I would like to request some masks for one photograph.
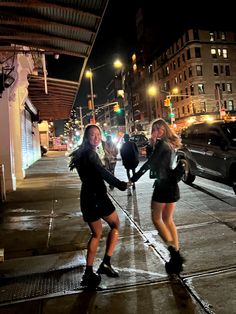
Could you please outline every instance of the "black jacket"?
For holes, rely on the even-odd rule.
[[[124,167],[127,169],[134,169],[138,166],[139,162],[139,153],[138,148],[135,142],[129,141],[124,143],[123,143],[122,147],[121,145],[120,153]]]
[[[155,178],[157,182],[157,183],[164,184],[173,183],[173,177],[171,167],[175,154],[174,150],[166,143],[162,140],[157,140],[153,151],[150,155],[148,159],[143,165],[136,173],[131,179],[132,182],[136,182],[146,171],[150,169],[151,173],[155,173]]]
[[[71,164],[70,169],[76,168],[82,182],[82,186],[88,190],[88,193],[92,193],[94,192],[99,193],[99,192],[103,193],[107,192],[106,186],[104,180],[110,185],[114,186],[122,191],[126,190],[127,186],[127,182],[121,181],[115,177],[105,168],[96,152],[90,148],[87,148],[83,150],[78,149],[72,156]]]

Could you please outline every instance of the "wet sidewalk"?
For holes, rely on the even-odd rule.
[[[7,195],[7,202],[1,205],[0,245],[5,251],[5,261],[0,264],[0,313],[45,313],[123,313],[233,313],[235,308],[235,253],[232,253],[234,232],[215,223],[215,219],[204,213],[196,213],[186,200],[189,190],[183,190],[182,202],[177,205],[182,208],[177,217],[182,226],[180,235],[184,245],[183,249],[188,261],[186,269],[180,277],[169,278],[165,272],[164,263],[168,256],[167,252],[151,223],[149,205],[152,191],[150,181],[146,175],[137,184],[136,192],[131,196],[116,189],[111,192],[111,197],[117,209],[121,222],[119,241],[112,259],[113,264],[120,274],[119,278],[102,277],[101,290],[96,292],[86,292],[81,289],[80,282],[84,269],[87,243],[89,236],[89,229],[83,221],[79,206],[80,181],[76,172],[68,172],[68,159],[63,152],[49,152],[47,156],[43,157],[27,170],[27,176],[18,186],[17,191]],[[227,248],[220,251],[229,256],[225,260],[212,266],[212,256],[208,262],[211,267],[207,270],[203,262],[195,267],[196,257],[186,243],[185,238],[193,237],[202,232],[201,226],[207,226],[208,230],[212,225],[227,236]],[[105,241],[108,228],[104,224],[104,236],[101,242],[94,267],[95,271],[99,265],[104,254]],[[194,225],[192,233],[185,231],[190,227],[185,217],[183,226],[183,215],[187,210],[198,225]],[[118,178],[126,180],[126,175],[122,165],[119,161],[115,172]],[[229,206],[227,219],[234,220]],[[217,290],[216,285],[227,286],[227,289]],[[198,247],[198,251],[210,249],[208,242],[208,248]],[[193,195],[191,202],[197,201],[197,195]],[[212,241],[206,232],[206,241]],[[191,245],[199,246],[198,240]]]

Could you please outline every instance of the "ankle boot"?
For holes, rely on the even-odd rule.
[[[166,272],[169,274],[179,274],[182,270],[183,272],[183,267],[184,259],[181,255],[179,251],[176,250],[173,246],[169,246],[168,249],[170,253],[170,261],[165,264]]]

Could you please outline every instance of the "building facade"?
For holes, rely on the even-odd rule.
[[[132,88],[132,107],[135,114],[133,114],[136,123],[136,132],[141,131],[148,133],[151,121],[161,116],[178,130],[195,121],[200,121],[206,119],[212,119],[230,117],[235,117],[236,111],[236,35],[234,32],[218,31],[213,31],[190,28],[186,31],[175,41],[170,45],[151,58],[149,55],[150,64],[143,56],[143,51],[137,52],[137,56],[134,64],[133,59],[130,63],[133,65]],[[155,93],[149,94],[150,86],[155,89]],[[128,114],[132,116],[132,111]]]
[[[173,120],[177,123],[186,123],[187,119],[196,120],[204,119],[209,115],[214,118],[223,118],[226,114],[235,116],[236,92],[236,43],[235,38],[236,34],[232,32],[216,32],[204,30],[191,29],[187,31],[175,42],[152,62],[151,81],[157,87],[156,106],[156,115],[160,114],[165,118],[170,120],[170,106],[165,107],[164,100],[168,95],[171,100],[173,115]]]

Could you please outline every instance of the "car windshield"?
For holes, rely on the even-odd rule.
[[[222,129],[226,135],[228,139],[229,139],[232,146],[236,146],[236,123],[230,123],[228,124],[222,125]]]

